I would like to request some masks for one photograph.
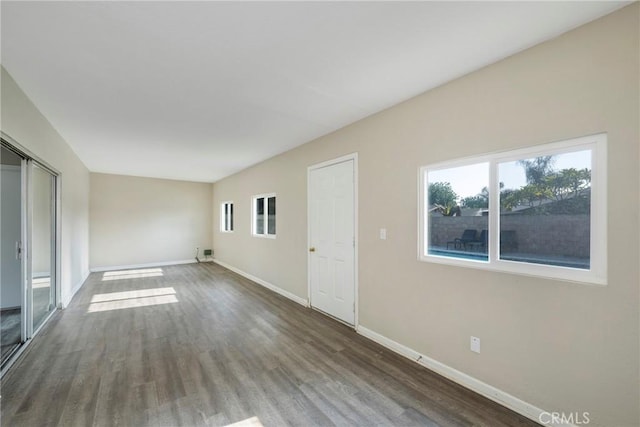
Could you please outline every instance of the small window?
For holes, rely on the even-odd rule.
[[[597,135],[507,152],[493,154],[421,168],[421,260],[592,283],[606,284],[606,134]]]
[[[233,211],[233,202],[223,202],[221,205],[221,209],[220,222],[221,220],[220,229],[223,232],[232,232],[234,228]]]
[[[253,235],[265,237],[275,237],[276,233],[276,194],[269,194],[265,195],[254,196],[252,205],[253,209],[252,215],[253,221]]]

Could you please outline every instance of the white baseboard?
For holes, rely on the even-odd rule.
[[[267,288],[293,301],[306,307],[310,306],[307,300],[296,295],[279,287],[250,274],[243,271],[224,262],[214,258],[213,262],[236,273]]]
[[[92,267],[90,272],[102,272],[116,270],[118,270],[144,268],[164,266],[185,264],[196,263],[195,258],[191,258],[193,259],[162,262],[147,263],[141,264],[124,265],[112,266]]]
[[[362,335],[395,352],[418,363],[423,366],[463,386],[508,408],[538,423],[549,420],[549,411],[545,411],[520,399],[440,362],[424,355],[414,350],[362,326],[357,326],[357,332]],[[563,427],[576,427],[570,424],[545,423],[544,426]]]
[[[82,279],[77,283],[76,284],[68,295],[63,296],[61,299],[62,308],[66,308],[69,304],[71,301],[73,297],[79,290],[81,288],[88,278],[90,274],[90,273],[89,269],[82,275]]]

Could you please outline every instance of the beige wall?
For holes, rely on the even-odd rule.
[[[90,229],[91,269],[179,261],[195,260],[195,248],[211,248],[212,184],[94,173],[91,173]]]
[[[1,127],[3,131],[35,156],[51,165],[61,173],[61,197],[62,241],[61,256],[62,267],[61,276],[61,295],[63,303],[67,304],[75,292],[82,284],[88,273],[89,235],[89,171],[64,140],[39,111],[4,68],[0,66],[1,70]]]
[[[548,42],[532,48],[225,179],[214,184],[214,240],[217,259],[307,299],[306,167],[351,152],[359,152],[359,304],[361,325],[548,411],[590,412],[591,425],[637,426],[639,421],[639,229],[638,205],[639,193],[639,7],[637,3]],[[593,286],[421,262],[417,260],[417,168],[440,161],[599,133],[608,132],[608,187],[609,209],[609,273],[607,286]],[[253,238],[250,234],[250,202],[252,194],[276,191],[278,199],[278,233],[276,239]],[[226,200],[235,201],[235,233],[219,233],[219,205]],[[478,355],[469,351],[470,334],[482,338],[482,353]],[[388,240],[378,240],[378,228],[388,228]]]

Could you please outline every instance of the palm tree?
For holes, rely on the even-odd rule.
[[[554,156],[542,156],[532,159],[518,160],[517,163],[525,168],[525,175],[528,184],[543,184],[545,177],[553,171]]]

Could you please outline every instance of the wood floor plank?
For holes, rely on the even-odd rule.
[[[313,310],[306,308],[215,264],[198,264],[160,267],[161,276],[120,279],[94,272],[66,310],[57,312],[1,382],[1,424],[15,426],[224,426],[256,417],[264,426],[533,426],[537,424],[418,365],[361,336],[349,328]]]
[[[60,421],[60,425],[71,426],[92,426],[95,417],[98,398],[98,394],[102,377],[91,372],[83,372],[76,375],[72,383],[68,398],[63,410]]]

